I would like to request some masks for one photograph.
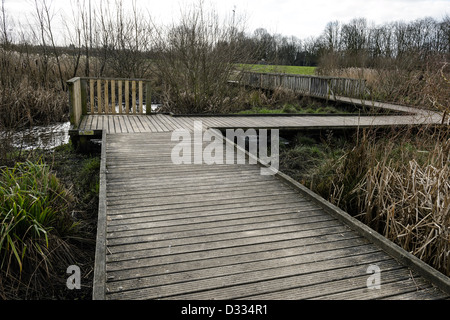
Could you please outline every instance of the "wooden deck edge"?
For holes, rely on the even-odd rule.
[[[263,114],[265,113],[257,114],[258,113],[252,114],[179,114],[169,113],[170,116],[175,117],[195,117],[199,118],[204,117],[370,117],[393,116],[402,116],[409,115],[413,116],[416,113],[411,113],[400,111],[388,114],[378,113],[367,114],[369,113],[362,114],[350,113],[333,113],[335,114],[327,113],[318,114],[314,113],[279,113]]]
[[[282,172],[270,168],[277,177],[298,191],[302,194],[316,203],[328,213],[339,220],[364,237],[382,249],[402,264],[413,270],[445,293],[450,295],[450,278],[446,276],[437,270],[391,241],[360,221],[353,217],[349,214],[331,203]],[[259,165],[269,169],[269,166],[257,157],[251,154],[246,150],[240,147],[230,140],[222,136],[222,139],[228,144],[234,145],[235,148],[241,150],[250,158],[254,159]]]
[[[101,158],[100,170],[99,195],[98,221],[97,228],[94,272],[93,285],[93,300],[105,300],[106,290],[106,131],[103,131],[102,135]]]

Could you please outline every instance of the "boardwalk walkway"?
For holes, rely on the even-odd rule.
[[[72,140],[82,145],[90,138],[102,136],[102,154],[100,176],[99,208],[93,299],[403,299],[445,299],[450,297],[450,279],[435,270],[280,172],[275,175],[261,175],[260,164],[224,165],[189,164],[177,165],[172,161],[171,152],[178,141],[172,141],[172,131],[186,128],[188,135],[194,130],[194,121],[201,121],[203,130],[210,128],[298,129],[330,129],[439,124],[449,122],[438,114],[411,108],[345,98],[335,95],[364,90],[360,80],[274,75],[250,75],[248,85],[290,85],[308,95],[359,105],[388,109],[404,113],[400,115],[338,115],[178,116],[154,113],[143,105],[151,104],[151,84],[147,79],[73,78],[68,81]],[[203,147],[194,137],[194,149]],[[369,289],[379,281],[380,289]]]
[[[106,268],[105,299],[298,299],[315,298],[319,299],[416,298],[446,298],[446,294],[433,287],[419,275],[411,271],[377,246],[328,213],[316,203],[278,177],[260,175],[258,165],[175,165],[171,163],[170,153],[173,146],[170,133],[124,134],[108,135],[106,143]],[[367,270],[370,265],[376,265],[381,269],[382,290],[367,289]]]
[[[266,115],[256,116],[173,116],[165,114],[143,115],[87,115],[83,117],[79,127],[80,131],[104,130],[110,134],[121,133],[160,132],[170,132],[178,128],[192,128],[193,121],[202,121],[205,128],[268,128],[291,129],[327,129],[367,127],[401,125],[409,125],[438,124],[442,122],[442,117],[436,113],[427,112],[422,113],[384,116],[367,115],[363,116],[351,115],[286,115],[270,116]]]
[[[171,132],[177,128],[193,129],[193,121],[203,121],[204,127],[277,128],[364,126],[394,124],[411,124],[412,119],[419,122],[438,122],[437,118],[426,118],[404,115],[400,117],[311,117],[180,117],[159,114],[155,115],[121,115],[85,116],[82,120],[79,130],[103,130],[102,164],[99,221],[94,286],[94,299],[374,299],[444,299],[450,297],[447,291],[450,281],[391,243],[375,235],[346,215],[283,175],[264,176],[260,174],[259,165],[176,165],[171,162],[171,150],[177,142],[171,141]],[[369,289],[367,283],[369,276],[368,267],[375,264],[381,272],[381,289]],[[444,285],[444,292],[431,283],[436,277],[438,285]]]

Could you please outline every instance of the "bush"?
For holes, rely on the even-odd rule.
[[[177,113],[225,113],[233,109],[233,96],[230,92],[230,84],[228,83],[231,78],[239,80],[241,71],[237,70],[235,63],[246,59],[246,51],[240,42],[242,31],[237,23],[221,23],[217,15],[213,10],[209,11],[202,9],[204,5],[200,4],[200,8],[195,7],[182,13],[179,23],[157,33],[155,48],[157,56],[154,60],[155,72],[163,84],[162,93],[163,102],[162,110]]]

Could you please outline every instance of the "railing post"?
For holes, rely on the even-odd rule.
[[[70,119],[70,122],[74,129],[77,129],[79,126],[83,112],[82,108],[82,97],[81,82],[79,77],[70,79],[66,82],[68,86],[69,94]]]

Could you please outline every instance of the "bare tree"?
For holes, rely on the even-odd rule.
[[[178,24],[173,24],[161,32],[157,33],[155,49],[158,54],[154,61],[156,72],[163,84],[164,110],[179,113],[210,113],[225,112],[232,108],[232,99],[228,82],[232,76],[239,77],[239,72],[234,64],[246,59],[246,53],[240,44],[239,35],[241,31],[235,16],[233,21],[220,22],[217,14],[214,10],[206,11],[202,2],[197,6],[184,11]]]

